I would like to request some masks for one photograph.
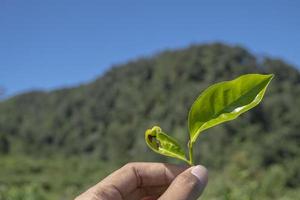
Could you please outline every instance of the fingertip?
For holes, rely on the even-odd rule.
[[[208,171],[205,167],[201,165],[198,165],[191,168],[191,174],[193,174],[199,181],[203,186],[206,186],[208,181]]]
[[[195,200],[201,195],[207,184],[208,180],[208,170],[204,167],[200,165],[196,166],[194,166],[189,168],[177,176],[170,186],[166,191],[161,197],[160,199],[165,200],[171,199],[174,200],[184,199]]]

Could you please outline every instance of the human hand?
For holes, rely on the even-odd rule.
[[[75,200],[158,200],[195,200],[200,196],[206,185],[208,180],[208,173],[205,167],[199,165],[188,168],[186,167],[168,164],[158,163],[129,163],[114,172],[97,184],[76,198]]]

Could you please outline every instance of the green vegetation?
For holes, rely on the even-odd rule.
[[[206,134],[201,134],[199,141],[193,146],[195,163],[200,163],[210,168],[210,181],[202,199],[240,200],[259,199],[269,199],[294,200],[300,196],[300,147],[299,143],[300,117],[300,74],[297,69],[278,59],[256,57],[240,47],[232,47],[220,44],[194,46],[184,49],[163,52],[150,58],[144,58],[114,67],[102,76],[88,84],[68,89],[63,89],[50,92],[37,91],[16,96],[0,103],[0,200],[18,199],[35,200],[70,199],[115,169],[128,162],[135,161],[154,161],[180,163],[173,159],[150,153],[144,141],[144,128],[159,123],[163,130],[168,130],[182,145],[187,143],[186,113],[198,93],[214,83],[232,79],[243,74],[256,73],[275,75],[261,104],[237,119],[206,130]]]
[[[194,165],[193,146],[202,131],[227,121],[233,120],[243,113],[249,110],[259,104],[263,97],[267,87],[274,75],[249,74],[241,76],[236,79],[231,81],[227,81],[215,84],[206,89],[196,100],[193,104],[189,112],[188,119],[190,138],[187,145],[189,150],[189,161],[186,157],[184,151],[175,138],[173,138],[162,131],[160,127],[155,126],[151,129],[146,130],[145,135],[145,140],[148,146],[154,151],[160,154],[180,159],[186,162],[190,165]]]

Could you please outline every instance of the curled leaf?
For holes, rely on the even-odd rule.
[[[155,126],[151,129],[146,130],[145,135],[145,140],[148,146],[154,151],[160,154],[180,159],[185,161],[188,162],[185,156],[185,154],[183,150],[175,139],[165,133],[163,133],[160,127],[156,126]]]

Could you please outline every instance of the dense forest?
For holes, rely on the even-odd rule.
[[[217,44],[195,45],[182,49],[164,51],[154,56],[141,58],[112,68],[94,81],[74,88],[56,90],[51,92],[35,91],[15,96],[0,103],[0,200],[9,200],[62,199],[71,198],[112,171],[127,162],[142,161],[178,162],[151,152],[144,143],[144,130],[158,123],[166,132],[184,143],[188,140],[187,113],[192,103],[201,91],[213,83],[232,79],[245,73],[274,73],[275,77],[267,91],[264,99],[261,104],[249,112],[244,114],[234,121],[223,124],[204,132],[199,139],[195,151],[197,163],[205,165],[210,171],[210,181],[202,199],[242,200],[259,199],[276,199],[293,200],[300,197],[300,72],[294,67],[278,59],[254,56],[242,47]]]

